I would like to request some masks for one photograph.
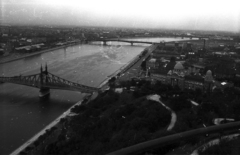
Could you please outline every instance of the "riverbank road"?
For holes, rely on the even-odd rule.
[[[152,45],[146,48],[146,50],[149,51],[134,64],[134,65],[127,69],[126,70],[125,72],[121,73],[120,77],[117,79],[120,81],[124,81],[129,80],[133,77],[138,77],[136,76],[140,75],[141,70],[141,66],[142,62],[148,58],[155,49],[156,49],[157,45]]]

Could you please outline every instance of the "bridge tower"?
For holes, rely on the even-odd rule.
[[[47,63],[45,66],[45,70],[44,72],[41,64],[40,73],[40,87],[39,96],[40,98],[44,97],[49,96],[50,92],[50,91],[49,87],[43,86],[48,83],[48,74]]]

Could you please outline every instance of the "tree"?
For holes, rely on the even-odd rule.
[[[179,111],[183,109],[190,109],[192,107],[191,102],[187,100],[187,98],[182,95],[178,96],[180,97],[175,97],[171,98],[170,103],[170,108],[171,106],[172,110],[177,111]]]
[[[33,147],[29,146],[24,149],[27,151],[27,152],[33,149]]]
[[[146,71],[146,60],[143,60],[141,64],[141,66],[142,70]]]
[[[35,140],[34,143],[33,143],[36,148],[40,143],[39,140]]]
[[[28,154],[24,151],[22,151],[18,154],[22,155],[26,155]]]
[[[63,123],[67,120],[65,118],[61,118],[60,121],[60,123]]]
[[[110,83],[114,83],[116,81],[116,77],[113,77],[107,81]]]

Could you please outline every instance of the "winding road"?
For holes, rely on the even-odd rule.
[[[160,97],[161,99],[160,95],[154,94],[156,95],[151,95],[147,96],[147,99],[150,100],[155,101],[161,104],[168,110],[171,112],[171,121],[167,129],[167,131],[168,131],[172,130],[177,120],[177,116],[175,112],[163,103],[160,101]]]

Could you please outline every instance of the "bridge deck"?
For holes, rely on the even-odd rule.
[[[50,73],[46,73],[48,74],[36,74],[27,76],[23,76],[5,77],[0,77],[0,82],[11,83],[12,83],[29,86],[31,87],[42,88],[59,89],[64,90],[79,91],[85,93],[90,93],[94,92],[99,91],[99,88],[93,87],[88,86],[72,82],[59,77],[54,75]]]
[[[138,43],[151,44],[159,44],[157,42],[153,42],[143,41],[138,41],[124,40],[117,40],[111,39],[113,40],[109,39],[111,40],[88,40],[91,41],[95,41],[108,42],[121,42],[134,43]]]

